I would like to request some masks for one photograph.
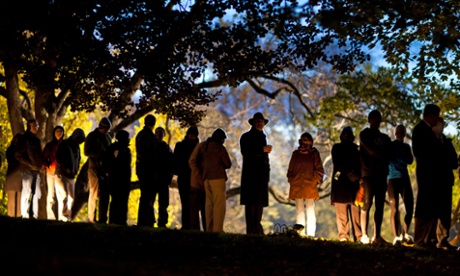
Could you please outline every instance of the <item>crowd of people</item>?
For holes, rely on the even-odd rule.
[[[415,127],[412,134],[412,147],[404,141],[408,131],[403,124],[395,127],[395,140],[379,131],[383,115],[376,109],[367,114],[369,126],[359,132],[359,146],[355,141],[353,129],[347,126],[342,129],[339,142],[333,145],[331,152],[333,166],[330,204],[335,205],[338,236],[339,241],[352,241],[364,244],[391,244],[380,235],[387,193],[391,212],[390,218],[394,245],[414,245],[452,250],[459,250],[447,241],[451,220],[453,172],[458,166],[458,156],[451,142],[443,133],[445,123],[436,104],[426,104],[423,113],[423,118]],[[128,203],[131,186],[131,167],[130,134],[124,130],[117,131],[114,143],[109,133],[112,126],[110,120],[104,116],[96,128],[87,135],[78,127],[66,140],[63,126],[54,127],[52,140],[42,149],[40,140],[37,136],[39,125],[36,119],[27,120],[27,131],[13,137],[6,153],[8,166],[5,187],[8,198],[8,216],[37,219],[41,192],[41,176],[46,176],[46,215],[49,220],[73,221],[84,204],[88,205],[87,222],[127,225]],[[150,114],[144,117],[144,127],[135,137],[136,159],[135,172],[139,180],[140,193],[137,226],[165,228],[168,222],[169,185],[176,174],[181,204],[181,222],[183,230],[201,230],[211,232],[223,232],[226,209],[226,193],[227,171],[233,164],[224,144],[228,134],[221,128],[216,128],[205,141],[200,142],[198,128],[194,126],[189,127],[184,138],[176,144],[174,150],[163,140],[166,134],[163,127],[155,128],[156,118]],[[247,234],[264,234],[262,219],[264,208],[269,205],[270,155],[272,148],[263,129],[270,121],[257,111],[248,121],[250,127],[239,139],[242,163],[240,203],[244,208]],[[313,145],[314,137],[305,131],[298,140],[298,148],[292,152],[286,175],[289,186],[289,199],[294,201],[296,210],[294,222],[300,236],[315,237],[316,227],[315,201],[319,199],[318,187],[323,181],[325,172],[319,151]],[[407,168],[415,161],[418,191],[414,210],[414,195]],[[399,202],[401,196],[406,214],[401,224]],[[368,231],[371,216],[374,223],[372,240]],[[79,168],[82,153],[89,159],[83,167]],[[361,189],[363,194],[362,204],[357,204],[356,197]],[[414,216],[414,238],[408,233]],[[156,197],[158,201],[157,216],[154,208]],[[80,170],[83,179],[75,178]],[[372,217],[370,213],[372,205],[375,209]],[[80,182],[89,183],[82,188]],[[84,143],[83,153],[79,148]]]

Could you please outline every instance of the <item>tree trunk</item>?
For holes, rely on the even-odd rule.
[[[24,132],[24,124],[22,119],[20,98],[19,95],[19,81],[17,69],[13,66],[11,66],[8,62],[4,62],[5,73],[6,79],[6,97],[10,123],[13,136],[18,133]]]

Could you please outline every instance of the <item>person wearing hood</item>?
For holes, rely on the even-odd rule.
[[[63,140],[65,132],[63,126],[56,126],[53,130],[53,139],[45,145],[43,152],[44,163],[46,170],[47,198],[46,196],[46,207],[47,219],[52,220],[56,220],[56,182],[56,177],[55,173],[56,167],[56,152],[59,145]]]
[[[253,234],[264,235],[264,230],[261,223],[263,212],[263,208],[268,206],[269,192],[268,186],[270,178],[270,172],[269,155],[273,147],[267,143],[267,137],[263,130],[269,120],[264,118],[263,113],[257,112],[253,116],[248,122],[251,126],[250,130],[242,134],[240,138],[240,148],[243,159],[242,162],[241,187],[240,204],[245,206],[246,234]]]
[[[338,235],[339,241],[350,241],[350,229],[349,225],[351,221],[351,228],[354,242],[359,242],[362,236],[360,218],[360,207],[354,204],[355,197],[358,191],[361,172],[360,156],[359,152],[358,145],[354,143],[355,138],[351,126],[344,127],[340,135],[340,142],[333,145],[331,152],[333,167],[333,174],[331,185],[331,204],[335,206]]]
[[[206,199],[205,203],[206,223],[206,231],[211,232],[223,232],[223,228],[226,209],[226,184],[227,178],[226,169],[230,168],[232,163],[224,145],[227,135],[223,129],[217,128],[206,141],[198,144],[193,151],[189,160],[189,164],[193,173],[192,178],[200,179],[204,183]]]
[[[324,172],[324,170],[319,152],[313,145],[313,139],[310,133],[304,132],[299,139],[299,147],[292,153],[287,172],[287,176],[290,186],[289,195],[289,199],[294,200],[296,207],[296,224],[302,226],[300,230],[300,236],[315,237],[316,228],[315,201],[319,199],[318,185],[322,183]],[[307,223],[305,224],[306,219],[307,217]]]
[[[78,128],[73,131],[71,136],[60,143],[57,149],[56,154],[56,193],[58,206],[57,219],[63,221],[70,221],[72,216],[71,211],[75,196],[75,184],[74,180],[79,170],[80,161],[81,159],[80,146],[85,140],[85,134],[83,130]]]
[[[110,145],[104,154],[103,163],[105,170],[108,174],[108,181],[111,199],[109,210],[109,224],[127,225],[128,202],[131,189],[131,159],[132,161],[131,152],[129,146],[130,142],[129,133],[124,130],[120,130],[115,134],[116,142]]]

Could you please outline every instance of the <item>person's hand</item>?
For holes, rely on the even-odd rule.
[[[271,153],[272,149],[272,146],[270,145],[266,145],[265,147],[264,145],[263,151],[266,153]]]

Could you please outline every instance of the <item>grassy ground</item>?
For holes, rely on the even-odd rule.
[[[429,250],[417,248],[367,245],[325,240],[311,240],[297,237],[279,236],[252,236],[237,234],[219,234],[163,229],[154,229],[131,226],[121,226],[14,219],[0,216],[0,233],[2,238],[0,243],[2,271],[10,271],[11,274],[30,275],[368,275],[460,275],[460,252],[449,252],[436,249]]]

